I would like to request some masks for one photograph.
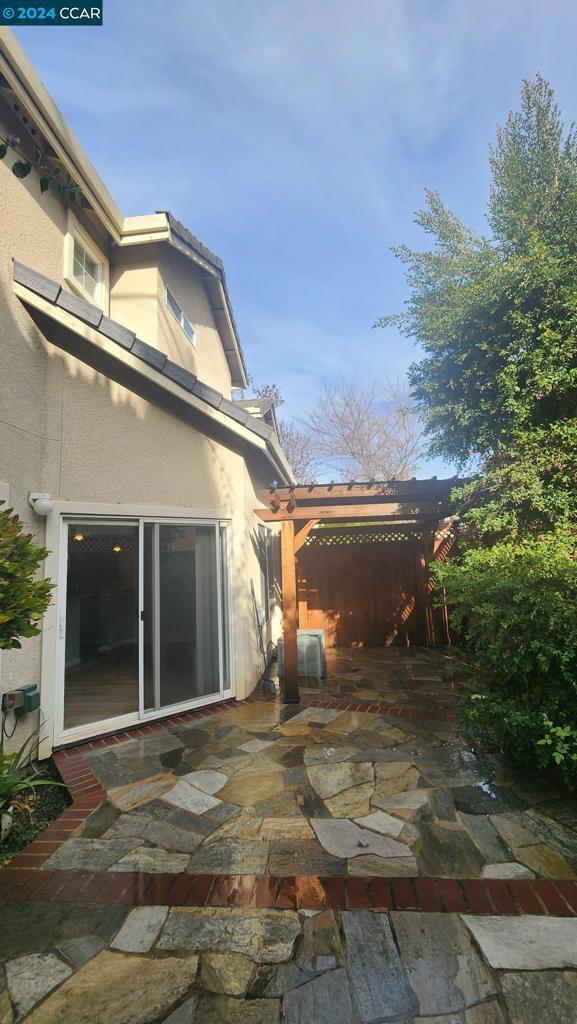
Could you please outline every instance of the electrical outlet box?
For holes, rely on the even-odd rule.
[[[37,684],[29,684],[19,688],[17,692],[21,694],[23,698],[22,703],[14,708],[16,718],[38,709],[40,705],[40,696]]]
[[[12,711],[16,712],[16,709],[22,707],[24,703],[24,696],[20,690],[5,691],[1,696],[1,710],[5,713]]]

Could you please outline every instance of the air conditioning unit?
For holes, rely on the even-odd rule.
[[[325,648],[325,629],[298,629],[297,634],[298,677],[307,677],[325,678],[327,674]],[[278,643],[278,672],[281,680],[284,676],[284,640],[282,636]]]

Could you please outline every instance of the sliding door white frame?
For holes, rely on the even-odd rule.
[[[139,721],[164,718],[201,706],[206,706],[235,696],[229,668],[229,678],[224,680],[225,664],[232,665],[232,626],[230,557],[223,572],[221,548],[221,529],[225,529],[227,547],[229,543],[229,521],[218,518],[191,518],[190,514],[179,516],[132,515],[128,513],[115,515],[107,510],[101,515],[87,509],[83,512],[76,503],[62,502],[59,514],[52,514],[46,544],[52,543],[52,551],[46,573],[59,581],[55,601],[44,627],[42,686],[44,715],[48,718],[52,711],[54,727],[53,746],[77,742],[137,725]],[[139,526],[138,580],[139,606],[138,636],[139,656],[139,707],[132,713],[110,718],[69,729],[64,728],[64,704],[67,586],[68,526],[70,522],[88,525]],[[144,562],[143,541],[145,521],[159,526],[163,524],[213,526],[215,531],[217,578],[218,652],[219,690],[215,693],[198,697],[158,709],[145,710],[143,691],[143,574]],[[41,756],[48,756],[51,740],[44,728]],[[223,606],[229,609],[228,622],[223,620]],[[50,688],[44,685],[48,674],[53,682]],[[53,691],[47,701],[45,697],[49,688]],[[155,672],[155,682],[160,678]]]

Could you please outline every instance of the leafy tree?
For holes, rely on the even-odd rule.
[[[20,638],[27,638],[39,634],[38,623],[48,606],[53,585],[48,579],[37,580],[33,577],[48,554],[47,550],[35,544],[32,536],[23,532],[23,525],[18,516],[12,513],[12,509],[0,509],[0,649],[21,648]]]
[[[552,88],[540,75],[533,81],[523,83],[520,111],[511,113],[490,151],[492,183],[487,216],[490,234],[478,236],[447,210],[437,193],[428,192],[426,208],[415,216],[418,224],[433,238],[433,247],[420,253],[402,245],[395,251],[406,267],[410,293],[406,312],[379,320],[378,325],[396,323],[404,333],[418,340],[426,355],[409,370],[412,390],[429,436],[431,452],[478,471],[479,477],[459,495],[460,506],[480,536],[490,539],[515,535],[527,528],[541,531],[577,521],[577,141],[573,126],[565,131]]]
[[[473,731],[495,743],[514,760],[531,769],[556,766],[568,784],[577,788],[577,601],[577,225],[577,137],[572,127],[565,131],[552,88],[539,76],[523,84],[520,111],[511,113],[490,151],[492,182],[487,214],[489,233],[476,235],[445,207],[437,193],[428,193],[426,208],[417,215],[417,222],[433,240],[433,247],[419,253],[402,246],[395,251],[406,267],[410,294],[406,312],[379,322],[398,324],[403,332],[419,340],[425,356],[410,368],[410,382],[434,452],[476,472],[474,479],[453,496],[468,525],[466,550],[433,570],[437,585],[444,588],[452,609],[452,618],[476,666],[480,692],[466,696],[461,707]]]

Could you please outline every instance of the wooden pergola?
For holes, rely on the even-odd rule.
[[[279,523],[281,527],[281,555],[284,652],[284,702],[291,703],[299,702],[297,639],[298,622],[297,563],[299,553],[312,531],[322,523],[349,525],[380,524],[386,528],[417,528],[434,532],[447,514],[447,504],[451,489],[464,482],[456,478],[441,480],[434,478],[427,480],[406,480],[381,482],[312,484],[270,488],[260,493],[267,506],[254,511],[264,523]],[[432,616],[430,592],[425,583],[422,598]],[[423,564],[423,581],[429,565]]]

